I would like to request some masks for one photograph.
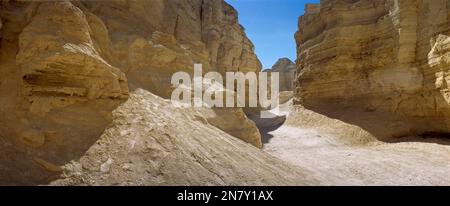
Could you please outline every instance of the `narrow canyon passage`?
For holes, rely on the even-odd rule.
[[[310,112],[306,114],[301,114],[293,118],[304,118],[304,121],[326,123],[316,126],[289,123],[289,115],[287,123],[277,128],[261,128],[263,135],[264,151],[291,164],[310,170],[315,178],[325,185],[450,185],[450,164],[450,151],[449,140],[427,139],[427,141],[439,141],[439,143],[427,143],[421,138],[417,138],[410,142],[394,143],[386,143],[375,140],[364,140],[368,143],[346,142],[353,138],[351,130],[357,130],[357,128],[349,127],[346,132],[338,131],[342,134],[333,134],[333,126],[346,128],[344,123]]]
[[[268,1],[263,4],[238,0],[68,1],[29,1],[3,0],[0,4],[0,185],[321,185],[450,185],[450,137],[450,109],[450,0],[425,1],[387,0],[310,0]],[[258,119],[263,105],[262,97],[275,96],[278,90],[283,114],[273,119]],[[180,107],[178,100],[187,104],[188,108]],[[234,100],[232,107],[224,100]],[[235,74],[234,81],[227,74]]]

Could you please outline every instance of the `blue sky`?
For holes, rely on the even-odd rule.
[[[297,25],[298,17],[304,13],[304,5],[307,3],[319,3],[320,0],[225,0],[230,4],[239,12],[239,22],[245,27],[247,35],[252,41],[256,48],[256,52],[263,65],[263,69],[270,68],[279,58],[286,57],[290,58],[294,62],[296,58],[296,46],[294,38],[294,35],[297,30]]]

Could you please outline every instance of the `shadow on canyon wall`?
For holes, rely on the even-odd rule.
[[[306,108],[330,118],[339,120],[349,124],[357,126],[369,133],[380,141],[387,143],[414,142],[435,143],[437,144],[450,145],[450,131],[440,130],[434,128],[443,128],[443,126],[437,124],[444,124],[448,121],[443,118],[439,120],[420,117],[413,117],[405,115],[396,114],[391,112],[371,110],[360,107],[346,107],[340,106],[336,107],[332,106],[326,107],[310,107],[312,106]]]
[[[253,121],[254,121],[257,126],[258,127],[261,134],[262,142],[263,145],[268,143],[272,137],[274,136],[269,133],[273,131],[274,131],[281,127],[285,122],[286,120],[286,116],[279,116],[272,118],[261,118],[257,115],[249,115],[249,118]]]
[[[60,177],[63,171],[61,167],[71,161],[80,159],[97,141],[112,122],[111,110],[117,106],[104,104],[94,106],[95,102],[83,104],[73,105],[59,110],[55,110],[44,119],[34,122],[32,126],[36,130],[26,130],[31,132],[14,134],[8,133],[0,128],[0,185],[46,185]],[[29,142],[23,141],[25,135]],[[31,122],[34,117],[29,117]]]

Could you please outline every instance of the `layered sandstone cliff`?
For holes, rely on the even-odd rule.
[[[217,71],[222,73],[226,71],[259,71],[261,66],[254,52],[254,47],[237,21],[237,12],[229,5],[221,0],[204,1],[200,0],[180,1],[175,0],[77,1],[4,1],[0,3],[0,136],[2,144],[15,146],[10,150],[19,152],[26,159],[32,160],[34,166],[30,165],[30,173],[20,180],[25,182],[35,178],[32,174],[37,165],[45,169],[56,170],[57,166],[78,158],[93,144],[113,120],[112,111],[128,100],[130,92],[138,88],[144,89],[167,99],[173,90],[170,79],[174,72],[185,71],[192,74],[194,63],[203,63],[203,71]],[[242,109],[219,110],[207,110],[206,117],[223,130],[256,146],[261,147],[260,135],[254,123],[247,119]],[[17,170],[7,161],[0,163],[3,169],[12,174]],[[226,126],[220,127],[223,122],[233,123],[234,127]]]
[[[293,98],[294,83],[296,70],[297,68],[296,64],[289,59],[287,58],[281,58],[277,60],[277,61],[272,67],[271,69],[267,69],[262,72],[268,72],[268,84],[267,88],[271,88],[272,84],[272,72],[276,72],[278,76],[279,80],[279,101],[281,104],[285,103]],[[269,98],[271,96],[270,89],[268,93]]]
[[[62,178],[52,181],[51,185],[305,185],[320,184],[315,178],[309,175],[309,170],[299,167],[292,167],[260,150],[228,135],[210,124],[201,113],[192,108],[174,108],[170,102],[148,92],[144,90],[138,89],[130,94],[129,100],[114,111],[114,123],[86,153],[82,158],[73,161],[61,167],[63,174]]]
[[[271,72],[278,72],[279,74],[280,92],[287,91],[293,91],[294,89],[294,82],[296,67],[295,63],[290,60],[291,59],[285,58],[280,58],[272,67],[270,71]]]
[[[445,0],[382,0],[378,1],[362,0],[322,0],[320,5],[307,5],[304,16],[299,18],[299,30],[296,35],[298,51],[298,76],[296,80],[296,103],[360,125],[381,138],[431,132],[450,132],[448,121],[450,117],[448,78],[450,15],[450,2]]]

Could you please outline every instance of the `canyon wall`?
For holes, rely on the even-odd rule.
[[[279,72],[280,92],[287,91],[293,91],[294,89],[293,82],[294,82],[296,67],[295,63],[290,60],[291,59],[285,58],[280,58],[272,67],[270,71],[271,72]]]
[[[113,60],[122,71],[126,74],[132,88],[137,87],[149,90],[162,97],[169,98],[171,93],[170,77],[174,72],[183,71],[192,73],[194,63],[203,63],[203,71],[217,71],[221,73],[228,71],[257,71],[261,70],[261,65],[254,52],[254,46],[246,36],[242,27],[237,20],[237,12],[229,5],[222,0],[214,0],[210,1],[194,0],[181,1],[173,0],[154,0],[150,1],[130,0],[128,1],[86,1],[81,3],[79,8],[92,15],[96,16],[101,23],[105,26],[109,34],[110,53],[115,54]]]
[[[173,73],[180,71],[192,73],[195,62],[203,64],[203,72],[214,71],[221,73],[228,71],[260,71],[261,65],[254,52],[254,46],[246,36],[243,27],[238,23],[236,10],[222,0],[188,0],[184,1],[170,0],[52,1],[16,1],[2,0],[0,6],[0,138],[7,145],[15,145],[12,149],[45,168],[49,165],[61,165],[78,158],[98,139],[113,120],[112,111],[127,100],[131,91],[142,88],[164,98],[169,98],[173,89],[170,81]],[[206,111],[205,116],[212,124],[237,137],[257,147],[261,147],[261,137],[254,123],[247,118],[241,108],[224,110],[217,108]],[[0,168],[5,169],[5,173],[15,173],[9,170],[15,165],[2,162]],[[233,123],[233,127],[220,125],[224,122]]]
[[[192,108],[176,108],[168,101],[141,89],[131,92],[128,101],[114,110],[114,126],[108,128],[95,144],[79,159],[70,162],[60,167],[64,171],[61,177],[52,181],[50,185],[201,185],[300,185],[316,185],[321,183],[314,177],[310,175],[310,170],[302,167],[293,167],[266,153],[229,135],[210,124],[201,113]]]
[[[267,88],[271,88],[271,83],[272,85],[271,78],[272,72],[276,72],[278,73],[279,81],[279,92],[280,90],[279,99],[279,103],[281,104],[285,103],[289,101],[293,98],[293,92],[295,88],[294,85],[295,75],[297,67],[296,64],[289,59],[287,58],[281,58],[277,60],[277,61],[272,67],[271,69],[267,69],[262,72],[268,72],[268,84]],[[269,90],[268,93],[268,97],[272,96],[271,95]]]
[[[450,57],[450,1],[446,0],[321,0],[320,4],[306,5],[305,14],[299,20],[299,31],[295,34],[298,53],[295,103],[324,113],[359,124],[381,138],[419,134],[430,132],[445,133],[450,132],[449,120],[450,116],[449,93],[447,86],[449,80],[448,69]]]

